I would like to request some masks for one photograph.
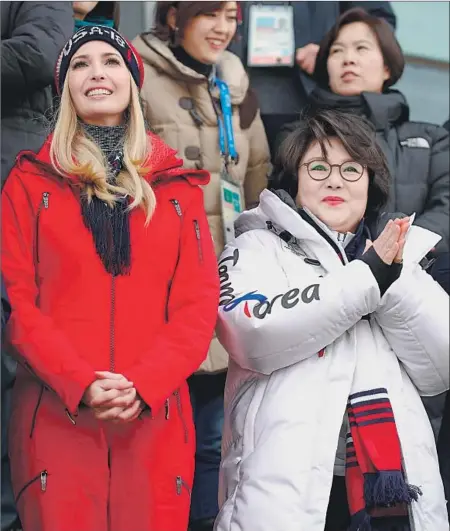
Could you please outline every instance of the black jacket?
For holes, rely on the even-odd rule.
[[[305,101],[306,95],[316,86],[312,78],[298,68],[272,67],[273,68],[246,68],[249,74],[251,85],[257,94],[261,109],[261,114],[294,114],[299,113]],[[371,1],[365,2],[351,1],[347,2],[329,1],[297,1],[293,2],[266,2],[276,4],[293,4],[295,43],[295,50],[311,43],[318,44],[335,23],[341,14],[354,7],[362,7],[372,14],[385,19],[395,30],[396,22],[396,17],[388,1]],[[242,12],[242,24],[239,30],[241,38],[232,43],[230,50],[238,55],[243,63],[247,67],[248,37],[248,30],[250,6],[260,2],[241,2]]]
[[[416,213],[416,224],[440,234],[443,238],[437,247],[438,252],[449,251],[449,222],[450,194],[449,163],[449,133],[443,127],[426,123],[409,121],[409,108],[403,95],[394,89],[382,94],[365,92],[358,96],[340,96],[316,87],[310,98],[310,106],[331,109],[338,109],[362,115],[369,119],[376,129],[379,142],[387,158],[392,180],[390,197],[386,208],[387,212],[403,212],[408,215]],[[278,137],[277,146],[299,124],[295,122],[284,127]]]
[[[2,1],[0,5],[1,11],[1,174],[2,185],[13,165],[18,152],[22,150],[39,150],[48,133],[44,117],[52,106],[52,85],[57,57],[65,43],[73,33],[74,22],[71,2],[38,2]]]

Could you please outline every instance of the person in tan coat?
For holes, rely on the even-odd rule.
[[[137,37],[133,43],[144,61],[145,81],[141,92],[146,118],[151,128],[179,153],[187,168],[206,169],[211,173],[211,181],[204,189],[204,204],[217,255],[224,249],[224,230],[221,203],[221,174],[224,169],[224,162],[219,145],[218,117],[222,111],[218,87],[213,83],[216,76],[228,86],[232,109],[232,125],[238,161],[227,166],[227,171],[234,181],[239,184],[246,209],[256,205],[261,191],[266,187],[270,163],[269,147],[255,96],[249,87],[248,77],[239,58],[226,49],[235,35],[238,23],[239,7],[237,2],[157,2],[154,29]],[[217,492],[223,412],[223,395],[228,359],[227,353],[214,337],[207,359],[189,381],[194,411],[197,435],[196,467],[191,509],[191,531],[211,530],[218,511]]]

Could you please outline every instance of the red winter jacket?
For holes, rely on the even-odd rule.
[[[27,160],[18,163],[9,176],[2,193],[2,268],[13,311],[9,325],[9,339],[25,367],[56,393],[71,414],[75,415],[85,389],[95,379],[94,370],[108,370],[125,374],[154,414],[198,367],[207,354],[216,320],[219,287],[215,254],[203,206],[203,194],[199,185],[208,184],[208,172],[181,169],[182,161],[176,157],[175,152],[154,135],[150,135],[152,147],[147,178],[153,185],[157,200],[156,211],[148,227],[144,226],[145,212],[135,208],[130,215],[132,265],[130,274],[114,278],[106,272],[95,249],[92,236],[84,224],[76,189],[63,179],[50,179],[33,163]],[[50,138],[38,155],[38,160],[49,163]]]

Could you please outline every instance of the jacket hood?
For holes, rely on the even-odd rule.
[[[324,233],[340,247],[336,232],[330,229],[307,211],[303,209],[302,215],[299,215],[297,208],[292,198],[283,190],[272,191],[266,189],[261,193],[259,207],[243,212],[238,218],[235,225],[236,236],[252,230],[270,230],[284,239],[284,234],[290,235],[299,241],[309,242],[314,245],[320,242],[325,245],[325,240],[320,231]],[[404,262],[420,262],[442,237],[426,229],[413,225],[414,214],[407,238],[407,242],[413,240],[413,244],[405,244],[404,255]],[[374,227],[370,228],[374,239],[379,235],[388,221],[397,217],[405,217],[400,213],[381,213]]]
[[[205,82],[205,76],[196,72],[179,61],[176,58],[168,45],[152,34],[142,34],[133,41],[133,45],[141,56],[144,63],[152,67],[159,72],[174,79],[175,82],[201,84]],[[217,65],[217,73],[219,78],[227,83],[230,93],[232,104],[237,105],[241,104],[247,93],[249,86],[249,82],[248,77],[240,60],[236,55],[228,51],[224,51]]]
[[[380,94],[373,92],[363,92],[359,95],[355,96],[342,96],[323,89],[317,86],[310,96],[310,102],[312,107],[319,107],[327,109],[350,111],[364,116],[370,120],[378,130],[383,130],[389,127],[409,120],[409,107],[404,96],[401,92],[392,89]]]
[[[192,185],[208,185],[210,178],[210,174],[205,170],[187,169],[183,167],[183,160],[177,156],[177,152],[169,146],[158,136],[149,132],[148,136],[151,143],[151,150],[150,155],[145,165],[148,169],[145,179],[155,185],[160,185],[178,178],[184,179]],[[29,151],[24,151],[18,154],[16,159],[19,165],[26,161],[32,164],[26,167],[26,171],[46,174],[49,169],[50,173],[49,177],[61,178],[51,168],[50,151],[51,143],[53,135],[49,135],[39,152],[36,154]],[[77,177],[74,177],[72,182],[76,182]]]

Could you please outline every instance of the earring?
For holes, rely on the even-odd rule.
[[[172,32],[171,35],[170,42],[170,46],[173,48],[177,46],[178,45],[179,29],[177,25]]]

